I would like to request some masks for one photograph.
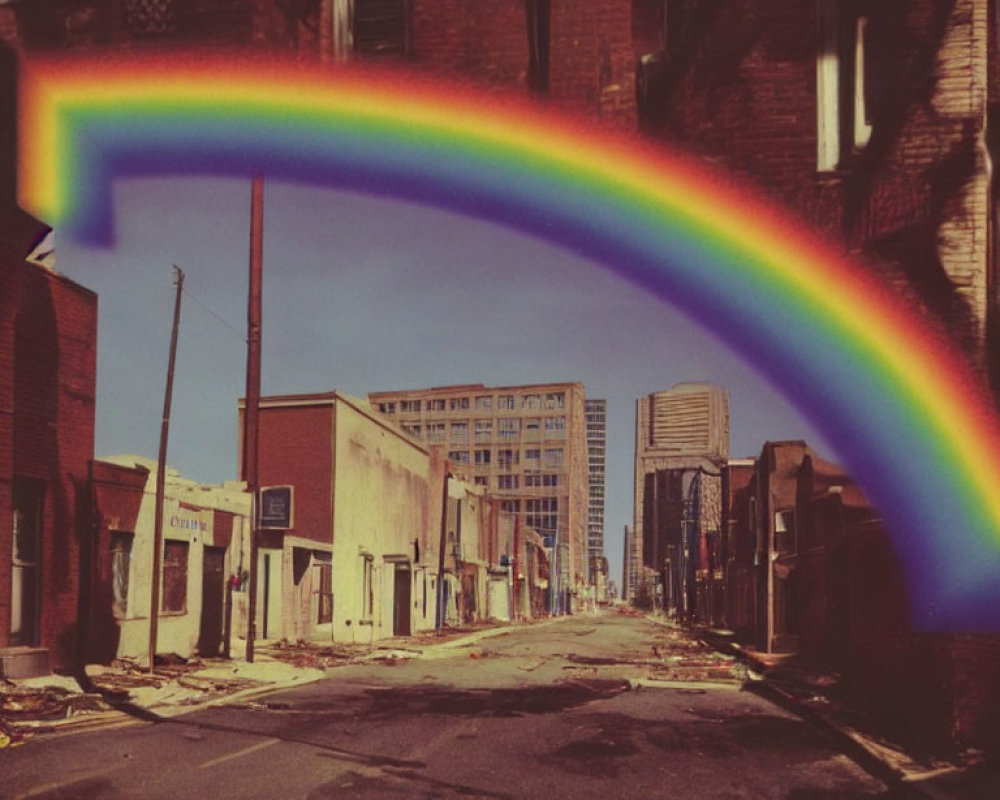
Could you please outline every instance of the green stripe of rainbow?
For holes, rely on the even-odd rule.
[[[831,253],[788,219],[669,153],[599,132],[581,122],[408,79],[345,71],[325,72],[287,65],[187,61],[181,66],[144,62],[53,62],[35,68],[22,87],[20,194],[24,207],[79,234],[99,230],[109,207],[109,180],[117,174],[210,172],[245,173],[259,167],[271,175],[415,199],[483,216],[572,248],[647,286],[708,326],[763,372],[825,432],[882,511],[905,564],[918,625],[938,629],[1000,629],[1000,436],[991,403],[961,359],[920,319],[857,266]]]

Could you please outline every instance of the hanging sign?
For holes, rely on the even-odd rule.
[[[262,530],[287,530],[293,528],[293,486],[274,486],[272,487],[262,487],[259,492],[259,507],[258,527]]]

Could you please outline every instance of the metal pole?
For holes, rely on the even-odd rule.
[[[176,290],[175,301],[162,420],[155,493],[153,560],[151,582],[151,598],[148,655],[148,666],[150,673],[154,669],[158,632],[158,620],[160,608],[163,531],[163,517],[166,463],[172,393],[184,274],[182,270],[174,265]]]
[[[254,659],[254,644],[256,636],[256,617],[258,554],[258,517],[259,457],[258,444],[261,366],[262,270],[263,232],[263,178],[255,174],[252,183],[248,307],[246,390],[244,421],[244,478],[251,501],[248,603],[248,624],[246,644],[246,660],[252,663]]]
[[[449,481],[452,476],[447,469],[444,474],[442,496],[442,513],[440,531],[438,562],[438,580],[436,604],[437,609],[435,629],[439,630],[444,627],[446,615],[445,573],[445,552],[447,541],[447,526],[449,497],[448,490]]]

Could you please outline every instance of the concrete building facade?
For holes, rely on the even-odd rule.
[[[729,437],[729,395],[713,385],[685,382],[669,390],[648,395],[637,400],[634,472],[634,517],[628,540],[626,579],[631,582],[623,588],[625,600],[635,599],[641,582],[648,581],[659,587],[660,596],[684,612],[693,612],[693,548],[699,547],[699,537],[721,529],[721,468],[728,457]]]
[[[553,555],[557,593],[564,598],[585,585],[587,573],[588,460],[584,387],[579,382],[489,388],[479,384],[369,393],[368,398],[373,407],[417,441],[445,446],[451,470],[486,488],[489,494],[500,499],[502,510],[519,516],[521,525],[546,538]]]
[[[259,479],[262,486],[292,486],[293,518],[290,529],[263,532],[260,541],[258,597],[265,593],[276,606],[266,621],[258,614],[258,637],[366,642],[435,627],[442,500],[447,464],[359,401],[337,392],[318,394],[264,397],[260,404]]]
[[[227,651],[234,629],[245,631],[245,572],[248,562],[250,498],[239,483],[210,487],[182,477],[175,469],[166,469],[162,529],[163,541],[156,652],[192,656],[216,657]],[[89,547],[88,660],[106,663],[115,658],[131,658],[144,662],[148,660],[156,499],[157,462],[137,456],[123,455],[91,462],[91,477],[93,529]]]
[[[591,584],[595,584],[595,577],[598,573],[606,575],[606,570],[598,569],[599,562],[604,556],[604,516],[606,477],[606,399],[587,399],[585,404],[586,412],[586,430],[588,454],[588,527],[587,538],[588,572]]]

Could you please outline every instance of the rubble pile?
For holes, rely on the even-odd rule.
[[[16,746],[25,742],[36,732],[49,729],[54,726],[69,727],[78,722],[103,714],[111,713],[109,706],[101,694],[84,693],[56,685],[33,687],[5,681],[0,685],[0,749]]]
[[[358,662],[371,649],[369,645],[351,644],[347,643],[341,644],[319,645],[301,640],[293,643],[286,640],[267,647],[267,654],[274,659],[299,667],[322,669]]]

